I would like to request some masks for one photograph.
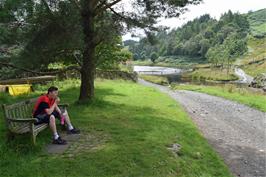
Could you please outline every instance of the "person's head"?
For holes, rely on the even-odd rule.
[[[47,96],[54,99],[57,98],[58,94],[58,88],[54,86],[51,86],[48,90],[48,92],[47,94],[49,95]]]

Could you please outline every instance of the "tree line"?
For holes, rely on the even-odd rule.
[[[152,44],[147,37],[143,38],[138,42],[130,40],[123,43],[125,44],[133,54],[134,60],[142,60],[153,57],[154,62],[155,55],[162,56],[185,56],[207,60],[215,66],[222,65],[228,65],[233,62],[236,56],[242,55],[243,53],[247,51],[247,35],[249,34],[250,28],[247,16],[237,13],[232,13],[230,10],[223,14],[219,20],[214,19],[207,14],[200,16],[200,17],[188,22],[180,28],[174,29],[169,32],[163,29],[155,34]]]

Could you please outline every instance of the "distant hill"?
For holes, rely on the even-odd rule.
[[[266,8],[253,12],[248,12],[250,13],[246,14],[247,16],[248,21],[249,21],[251,33],[254,37],[261,38],[265,36],[266,36]]]

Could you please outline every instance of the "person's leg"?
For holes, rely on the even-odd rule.
[[[67,110],[62,110],[62,115],[63,115],[65,120],[64,121],[66,122],[68,130],[72,130],[74,128],[72,124],[71,123]],[[56,118],[60,120],[61,118],[60,114],[56,111],[52,112],[52,115]]]
[[[75,128],[74,128],[72,124],[68,113],[66,109],[63,114],[63,115],[65,119],[65,121],[67,125],[68,129],[68,133],[73,134],[79,134],[80,132],[80,130],[79,130]]]
[[[51,130],[53,134],[54,139],[57,139],[59,136],[57,132],[56,125],[55,116],[54,115],[50,115],[49,121],[49,125]]]
[[[38,122],[37,121],[36,125],[40,124],[45,123],[49,124],[49,126],[53,134],[53,144],[62,144],[62,145],[66,144],[66,141],[60,138],[60,137],[57,132],[56,123],[55,119],[57,118],[52,114],[50,115],[45,114],[41,114],[41,115],[34,116],[37,118]]]
[[[49,124],[51,131],[52,129],[53,135],[53,144],[58,144],[63,145],[68,143],[64,140],[62,139],[61,139],[57,132],[56,125],[56,119],[54,115],[52,115],[54,114],[50,115]]]
[[[67,125],[69,130],[73,129],[75,127],[72,126],[70,118],[66,109],[63,114],[63,115],[65,119],[65,121]]]

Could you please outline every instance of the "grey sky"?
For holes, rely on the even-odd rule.
[[[167,19],[163,19],[158,23],[161,25],[167,26],[171,28],[175,28],[181,26],[186,23],[186,22],[191,20],[204,14],[209,14],[213,17],[217,19],[219,19],[222,13],[224,13],[230,10],[233,12],[246,13],[251,10],[254,11],[261,9],[266,8],[266,1],[264,0],[203,0],[203,3],[199,5],[193,6],[188,6],[189,11],[182,15],[178,18]],[[123,36],[123,40],[126,40],[131,38],[131,34],[129,33]]]

